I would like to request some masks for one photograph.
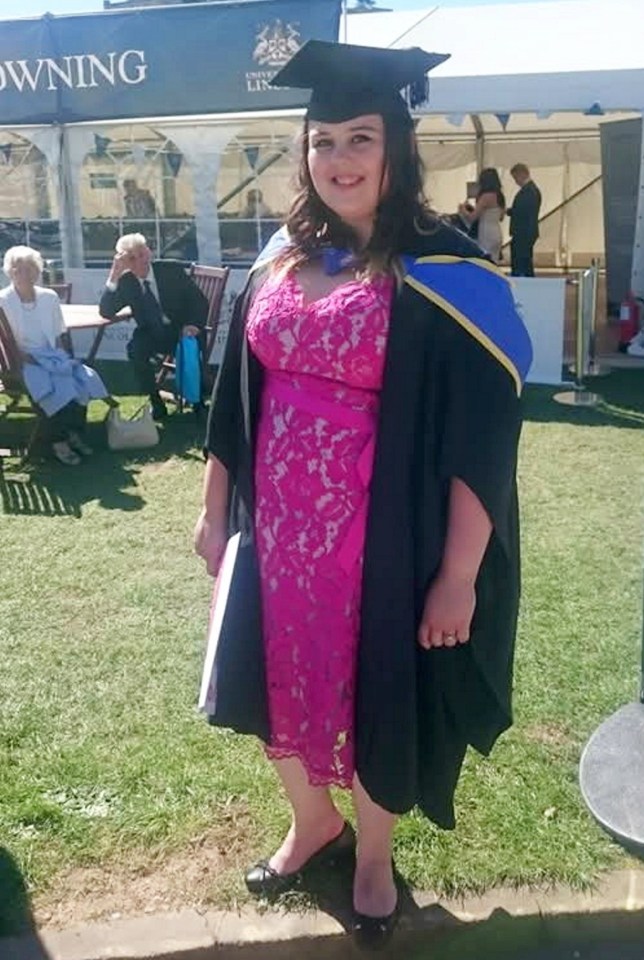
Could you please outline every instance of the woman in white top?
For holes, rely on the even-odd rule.
[[[3,311],[14,336],[22,362],[30,362],[32,351],[64,348],[65,325],[59,299],[54,291],[37,285],[43,269],[43,261],[39,252],[27,246],[14,246],[5,252],[3,270],[12,283],[0,291],[0,307]],[[78,454],[90,455],[93,451],[83,440],[81,435],[85,425],[87,407],[72,400],[65,407],[46,419],[48,439],[51,443],[54,456],[65,465],[76,465],[82,462]]]
[[[459,214],[468,225],[470,234],[495,263],[499,263],[501,259],[502,236],[501,223],[505,215],[506,204],[498,173],[495,168],[486,168],[481,171],[478,183],[478,191],[473,211],[464,204],[459,205]]]

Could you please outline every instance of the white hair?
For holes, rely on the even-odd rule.
[[[20,263],[31,263],[37,269],[39,278],[42,273],[44,266],[43,258],[38,251],[28,246],[22,245],[17,245],[8,249],[4,255],[3,266],[4,273],[11,279],[13,270]]]
[[[133,251],[138,248],[147,246],[147,242],[145,236],[140,233],[132,233],[121,236],[117,241],[115,249],[117,253],[128,253]]]

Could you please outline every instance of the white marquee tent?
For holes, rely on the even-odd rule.
[[[546,0],[527,4],[443,8],[438,1],[426,10],[349,15],[342,22],[340,40],[376,46],[418,46],[452,55],[432,74],[430,103],[419,118],[418,132],[428,173],[428,192],[437,210],[452,212],[483,165],[498,167],[509,201],[515,190],[508,171],[516,161],[527,162],[543,193],[543,223],[536,262],[556,266],[583,264],[604,252],[601,177],[600,124],[641,114],[644,107],[643,1],[633,0]],[[19,211],[31,204],[32,214],[60,219],[63,268],[75,278],[78,297],[88,298],[104,277],[104,268],[91,270],[109,257],[110,244],[91,241],[96,223],[102,230],[108,220],[123,230],[122,184],[125,177],[134,177],[155,196],[157,211],[149,231],[162,246],[165,213],[192,226],[200,261],[243,263],[225,231],[234,232],[248,187],[259,186],[268,207],[277,214],[285,211],[292,167],[288,153],[300,125],[298,111],[276,113],[171,117],[69,124],[65,129],[65,149],[61,156],[59,131],[52,127],[0,128],[0,219],[25,215]],[[24,165],[24,179],[7,177],[1,154],[2,142],[37,146],[41,163]],[[170,157],[182,156],[181,170],[169,172]],[[110,147],[99,153],[95,148],[97,137],[108,140]]]
[[[601,173],[600,124],[640,114],[644,108],[644,4],[639,0],[562,0],[513,5],[503,4],[478,7],[441,7],[439,3],[424,11],[349,17],[347,24],[347,40],[375,46],[416,46],[451,54],[451,58],[432,72],[430,103],[417,127],[429,173],[429,190],[440,209],[451,210],[462,197],[464,182],[476,179],[477,166],[497,166],[509,197],[515,191],[508,171],[516,161],[527,162],[544,195],[542,234],[537,260],[560,266],[584,264],[604,251]]]
[[[418,46],[451,54],[451,58],[433,71],[434,90],[430,107],[431,113],[540,113],[560,111],[582,112],[598,102],[607,112],[644,108],[644,54],[641,31],[644,26],[644,5],[638,0],[547,0],[535,3],[447,7],[429,3],[427,10],[349,17],[347,21],[347,39],[351,42],[390,47]],[[537,119],[528,126],[539,127]]]

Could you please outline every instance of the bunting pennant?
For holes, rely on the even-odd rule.
[[[10,164],[11,160],[12,151],[13,145],[12,143],[7,143],[0,146],[0,152],[4,158],[5,164]]]
[[[248,146],[244,148],[244,152],[251,168],[254,170],[256,167],[259,155],[259,147],[255,146]]]
[[[166,154],[167,162],[169,168],[175,178],[177,177],[181,167],[183,159],[183,155],[177,151],[173,151]]]
[[[95,152],[97,157],[104,157],[107,153],[108,148],[111,142],[111,138],[106,137],[95,134],[94,136],[95,148]]]
[[[503,129],[505,131],[509,122],[511,115],[510,113],[497,113],[495,115]]]

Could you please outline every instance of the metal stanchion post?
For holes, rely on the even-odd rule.
[[[585,376],[603,376],[610,372],[609,369],[601,367],[596,358],[596,350],[598,307],[599,269],[599,260],[593,259],[591,268],[592,278],[592,288],[591,297],[592,309],[590,321],[590,327],[588,361],[587,368],[585,372]]]
[[[599,396],[585,389],[584,378],[586,374],[587,346],[587,331],[590,332],[590,318],[586,316],[590,311],[586,309],[585,301],[588,291],[588,283],[592,282],[591,271],[585,271],[579,275],[577,292],[576,328],[575,349],[575,377],[572,391],[568,391],[556,394],[553,399],[559,403],[565,405],[592,407],[598,403]]]

